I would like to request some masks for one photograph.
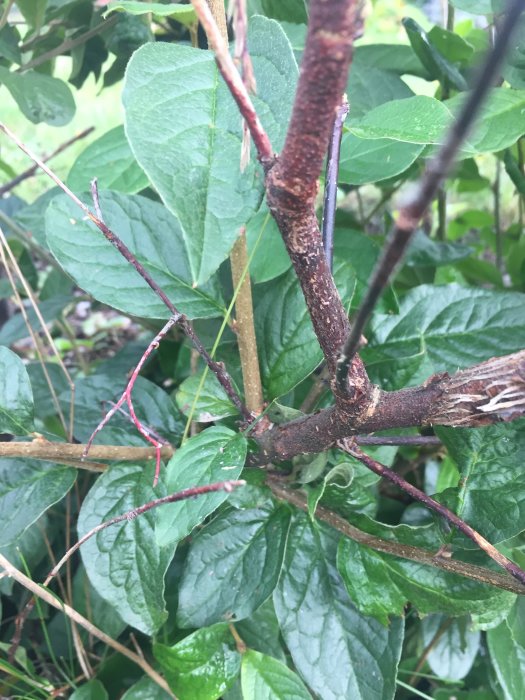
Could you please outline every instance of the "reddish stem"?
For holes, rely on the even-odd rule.
[[[87,457],[89,450],[94,439],[98,433],[102,430],[112,417],[121,407],[125,401],[128,407],[131,418],[135,426],[142,436],[151,444],[155,447],[156,453],[156,465],[153,486],[157,485],[160,472],[161,454],[161,449],[164,443],[157,440],[151,437],[150,433],[142,424],[136,415],[131,396],[134,385],[141,370],[152,351],[158,348],[160,342],[170,330],[178,321],[178,317],[172,316],[161,330],[150,343],[146,349],[132,373],[131,377],[122,395],[116,404],[109,410],[93,432],[88,441],[82,455],[83,459]]]

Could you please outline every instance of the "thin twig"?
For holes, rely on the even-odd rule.
[[[95,27],[73,39],[67,39],[58,46],[38,56],[32,60],[18,68],[16,72],[24,72],[34,68],[58,56],[69,52],[75,48],[84,44],[92,38],[113,27],[119,19],[118,14],[104,21]]]
[[[341,103],[336,111],[332,133],[328,149],[325,182],[324,205],[322,223],[322,231],[323,245],[330,270],[332,270],[333,264],[333,252],[335,217],[337,194],[337,188],[339,169],[339,162],[343,125],[349,110],[349,105],[345,95]]]
[[[178,324],[193,344],[210,369],[215,375],[230,399],[245,419],[250,420],[252,417],[250,412],[243,403],[235,390],[231,379],[221,363],[214,361],[196,334],[191,323],[184,314],[180,313],[164,292],[147,271],[115,233],[108,228],[60,179],[49,167],[44,163],[4,124],[0,122],[0,129],[54,181],[100,230],[105,237],[135,269],[153,291],[163,302],[172,315],[178,318]]]
[[[89,439],[82,455],[83,459],[87,456],[93,441],[96,436],[103,428],[122,405],[126,401],[132,421],[137,429],[144,438],[154,446],[156,453],[156,465],[153,486],[157,484],[160,472],[161,456],[161,449],[165,443],[153,438],[137,417],[133,406],[132,395],[133,388],[137,378],[144,364],[153,350],[157,349],[161,341],[178,320],[174,315],[164,326],[149,344],[133,371],[129,381],[121,397],[118,401],[106,414],[102,420],[93,432]]]
[[[370,316],[379,298],[399,264],[419,222],[453,164],[459,149],[467,136],[491,87],[500,67],[513,31],[523,10],[523,0],[513,0],[509,5],[494,46],[487,56],[473,89],[464,104],[457,120],[453,123],[446,136],[444,143],[426,169],[412,199],[401,209],[394,228],[388,240],[372,276],[367,292],[356,317],[337,363],[337,384],[340,391],[346,391],[348,372],[353,358],[358,349],[361,337]]]
[[[70,560],[71,556],[88,540],[102,530],[124,521],[130,522],[139,516],[162,505],[181,501],[222,490],[229,492],[247,483],[243,480],[230,480],[211,484],[191,487],[181,491],[149,502],[102,523],[92,529],[77,541],[72,547],[68,548],[65,554],[49,573],[42,585],[48,587],[63,565]],[[16,633],[9,653],[13,654],[20,641],[22,629],[35,604],[35,600],[33,597],[17,617],[16,626]]]
[[[99,532],[111,526],[124,521],[128,522],[149,511],[163,505],[171,503],[178,502],[210,493],[221,491],[231,492],[237,488],[246,485],[246,481],[242,480],[226,480],[228,481],[218,482],[211,484],[190,487],[179,492],[156,499],[113,518],[98,525],[92,529],[78,540],[66,553],[50,572],[42,585],[47,586],[56,575],[60,569],[81,546],[88,540]]]
[[[26,576],[9,562],[4,555],[0,553],[0,565],[8,575],[36,596],[51,606],[62,612],[73,621],[85,629],[93,636],[123,655],[142,668],[144,672],[172,698],[176,698],[166,682],[158,672],[153,669],[147,661],[128,649],[95,626],[88,620],[71,607],[58,599],[56,595],[46,590]]]
[[[228,50],[227,46],[205,0],[192,0],[192,4],[196,12],[197,16],[205,31],[209,43],[214,50],[217,64],[222,76],[229,88],[242,116],[246,121],[256,148],[260,162],[266,168],[272,164],[274,159],[274,152],[269,138],[260,121],[248,92]]]
[[[376,446],[380,445],[387,446],[441,446],[442,444],[441,440],[436,436],[424,436],[420,435],[400,436],[356,436],[355,440],[357,444],[361,445]]]
[[[0,256],[11,285],[12,290],[27,328],[35,347],[43,373],[49,388],[52,399],[65,432],[71,442],[73,438],[74,410],[75,384],[58,351],[38,306],[37,301],[15,257],[1,228],[0,229]],[[67,423],[43,358],[43,353],[41,347],[42,342],[39,336],[32,327],[25,307],[18,291],[14,277],[10,268],[11,264],[14,269],[30,302],[41,327],[43,333],[62,371],[70,389],[70,408],[69,423]],[[5,251],[9,257],[10,264],[8,264]]]
[[[66,141],[60,145],[51,153],[42,157],[42,162],[47,162],[65,150],[74,143],[86,137],[93,132],[95,127],[90,126]],[[34,163],[34,165],[25,170],[0,188],[0,197],[11,190],[23,181],[33,176],[38,169],[38,165]]]
[[[317,506],[315,513],[316,518],[324,522],[342,534],[362,545],[378,551],[422,564],[430,566],[489,585],[521,595],[525,595],[525,587],[508,575],[499,573],[483,567],[452,559],[418,547],[404,544],[374,536],[357,528],[335,513],[321,506]],[[268,474],[266,482],[274,495],[279,499],[287,502],[308,513],[309,507],[306,496],[297,489],[291,489],[280,480]]]
[[[430,653],[439,640],[456,619],[453,617],[446,617],[436,631],[429,643],[427,644],[422,653],[413,672],[408,681],[408,685],[411,686],[417,682],[419,673],[423,668]]]
[[[470,539],[492,559],[508,572],[525,587],[525,571],[501,553],[479,533],[471,527],[457,515],[402,478],[399,474],[378,462],[360,450],[351,439],[342,439],[337,443],[339,447],[359,461],[376,474],[387,479],[396,485],[413,498],[442,517]]]

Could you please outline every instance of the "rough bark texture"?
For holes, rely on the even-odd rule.
[[[267,462],[287,460],[300,453],[317,453],[329,448],[342,438],[358,434],[365,434],[386,429],[433,425],[442,425],[468,427],[478,427],[504,421],[510,421],[525,415],[525,350],[512,355],[492,359],[468,369],[460,371],[451,376],[446,373],[433,376],[423,386],[392,392],[382,391],[373,385],[367,397],[367,411],[355,414],[340,404],[282,425],[277,425],[259,437],[260,454],[252,457],[251,464],[263,464]]]
[[[346,85],[353,41],[356,33],[356,3],[352,0],[320,0],[311,4],[309,27],[293,111],[283,151],[272,167],[267,171],[266,188],[268,205],[278,225],[295,270],[298,276],[316,333],[332,376],[335,372],[337,359],[350,329],[348,319],[326,260],[315,210],[317,186],[337,109]],[[370,385],[361,360],[356,357],[349,372],[348,392],[339,392],[342,402],[350,398],[354,412],[367,410]]]

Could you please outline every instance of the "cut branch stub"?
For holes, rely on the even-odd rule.
[[[512,421],[525,415],[525,350],[510,356],[491,359],[477,366],[460,371],[453,375],[442,380],[443,394],[433,407],[426,422],[442,425],[478,427],[502,421]]]

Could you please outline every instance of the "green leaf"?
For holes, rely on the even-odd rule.
[[[199,288],[192,287],[190,265],[191,252],[178,222],[161,204],[141,196],[102,192],[100,198],[100,205],[106,223],[128,247],[180,311],[192,318],[219,316],[224,313],[221,295],[216,282],[211,282]],[[52,201],[46,213],[46,228],[49,247],[61,265],[75,280],[77,284],[100,301],[129,314],[150,318],[167,318],[171,313],[139,274],[91,222],[86,221],[78,207],[66,195],[61,195]],[[101,260],[104,260],[104,275],[101,275]]]
[[[190,635],[174,646],[170,647],[159,644],[154,645],[154,654],[171,688],[180,700],[216,700],[232,685],[240,671],[240,656],[236,650],[233,639],[225,622],[207,628],[203,628]]]
[[[123,11],[132,15],[141,15],[149,13],[161,17],[169,17],[188,27],[194,25],[197,20],[194,8],[190,5],[178,3],[163,4],[159,2],[144,3],[136,0],[122,0],[117,2],[110,2],[104,15],[105,16],[114,11]]]
[[[306,0],[287,0],[286,4],[279,0],[261,0],[262,8],[265,15],[272,18],[293,23],[300,24],[307,23],[308,19],[307,8],[307,4]]]
[[[405,264],[411,267],[420,266],[436,266],[447,265],[466,258],[474,252],[472,247],[459,243],[452,243],[436,241],[430,238],[421,230],[417,230],[410,244],[405,257]]]
[[[441,143],[447,129],[451,126],[453,119],[447,105],[433,98],[421,95],[417,95],[406,99],[394,100],[378,106],[360,119],[350,119],[348,125],[349,131],[360,138],[367,139],[382,139],[386,138],[398,141],[417,144],[428,144]]]
[[[363,351],[363,356],[375,380],[388,385],[388,389],[401,388],[405,383],[417,381],[417,371],[424,361],[427,378],[432,372],[452,371],[478,363],[494,356],[500,356],[520,350],[525,346],[525,322],[520,321],[524,298],[522,294],[509,292],[501,293],[483,289],[467,288],[453,284],[445,286],[423,285],[408,292],[401,301],[398,314],[391,315],[377,314],[373,319],[368,337],[370,343]],[[416,363],[404,374],[403,367],[409,359],[418,359]]]
[[[69,123],[74,116],[76,108],[73,96],[70,89],[64,81],[47,75],[30,70],[24,73],[11,72],[7,69],[0,66],[0,83],[4,84],[14,98],[25,117],[34,123],[44,122],[53,126],[63,126]]]
[[[502,697],[506,700],[515,700],[525,695],[525,648],[515,641],[506,621],[504,621],[497,628],[487,631],[487,641],[491,659],[502,693]]]
[[[424,144],[410,143],[388,139],[360,138],[351,133],[345,133],[342,140],[339,178],[341,182],[353,185],[361,185],[391,178],[404,172],[419,156],[425,148]]]
[[[350,113],[352,117],[359,118],[365,115],[374,108],[384,103],[394,100],[411,97],[415,94],[400,77],[388,70],[366,66],[359,62],[351,66],[347,87],[347,92],[351,97]]]
[[[250,275],[252,280],[257,283],[263,283],[278,277],[291,267],[291,263],[279,230],[275,221],[269,213],[267,206],[263,204],[260,210],[249,221],[246,228],[246,240],[250,257],[257,241],[259,240],[257,248],[250,264]],[[260,240],[261,229],[263,229]]]
[[[255,611],[250,617],[235,624],[236,629],[243,640],[248,647],[264,654],[269,655],[281,661],[286,662],[286,656],[282,646],[279,625],[274,608],[272,598],[269,598],[266,602]]]
[[[519,164],[512,154],[510,149],[506,149],[504,155],[504,161],[505,169],[519,194],[525,195],[525,176],[521,171]]]
[[[21,534],[10,545],[2,546],[0,550],[3,555],[7,558],[12,565],[19,569],[23,569],[26,567],[32,572],[45,556],[47,556],[45,539],[47,536],[47,530],[49,522],[47,516],[43,515],[38,521],[36,521]],[[0,580],[0,593],[10,597],[14,584],[14,580],[9,577],[5,577]]]
[[[458,90],[465,90],[469,87],[457,67],[443,56],[439,49],[434,44],[431,35],[426,33],[420,25],[414,20],[410,18],[404,18],[403,24],[413,49],[432,78],[439,79],[442,85],[449,83]],[[438,34],[441,40],[449,34],[451,36],[457,36],[449,31],[446,35]],[[458,36],[457,41],[462,41]]]
[[[19,49],[20,36],[14,27],[7,24],[0,30],[0,57],[4,57],[9,61],[20,65],[22,61],[20,47]]]
[[[505,58],[505,62],[502,71],[502,75],[512,88],[525,88],[525,20],[523,14],[517,23],[517,27],[514,30],[512,40]]]
[[[125,376],[110,377],[106,373],[78,379],[75,383],[74,433],[77,439],[86,443],[103,416],[120,397],[127,381]],[[184,422],[172,400],[164,390],[139,375],[135,383],[133,393],[133,401],[137,417],[145,424],[167,439],[183,435]],[[95,444],[145,445],[145,439],[138,434],[126,415],[116,414],[97,436]],[[70,408],[71,392],[67,389],[59,395],[59,400],[66,415]]]
[[[154,681],[148,676],[144,676],[128,690],[122,697],[121,700],[170,700],[171,696],[165,691]]]
[[[126,623],[147,634],[154,634],[167,619],[164,598],[164,575],[176,549],[174,545],[159,546],[155,540],[154,529],[155,511],[149,511],[131,520],[127,519],[101,531],[87,541],[81,548],[82,559],[91,583],[101,597],[113,607]],[[114,465],[101,475],[91,488],[82,505],[78,520],[79,538],[101,523],[167,494],[163,470],[158,487],[152,488],[154,466],[124,465]]]
[[[100,681],[96,679],[92,679],[87,683],[81,686],[71,694],[70,700],[108,700],[108,695],[104,687]]]
[[[499,424],[480,429],[464,429],[436,428],[460,472],[460,485],[456,488],[450,488],[440,494],[440,500],[445,499],[448,506],[475,529],[481,532],[491,543],[496,544],[512,537],[525,530],[525,475],[522,470],[525,457],[525,421],[521,420],[508,424]],[[462,537],[462,547],[475,546]]]
[[[249,649],[243,656],[242,662],[241,677],[243,700],[293,700],[311,700],[311,696],[299,677],[284,664],[273,658]]]
[[[192,542],[180,584],[177,623],[180,627],[200,627],[231,618],[239,620],[250,616],[273,592],[280,573],[289,521],[289,510],[283,507],[275,509],[268,507],[248,510],[231,510],[224,512],[198,533]]]
[[[19,436],[26,435],[34,429],[33,422],[34,408],[33,395],[28,373],[21,359],[14,353],[6,347],[0,347],[0,432],[10,433]]]
[[[447,59],[453,63],[466,64],[472,58],[474,51],[474,47],[467,41],[456,33],[443,28],[436,24],[426,36],[433,46]]]
[[[470,629],[471,623],[470,618],[464,617],[450,620],[442,615],[429,615],[422,620],[423,643],[425,647],[430,644],[437,632],[446,621],[447,626],[437,640],[435,640],[426,659],[432,671],[436,676],[453,680],[461,680],[469,673],[480,647],[480,634],[479,630],[474,631]]]
[[[0,547],[14,541],[49,508],[63,498],[73,485],[76,478],[76,470],[53,463],[36,460],[1,458],[0,463],[0,516],[3,526],[0,535]]]
[[[462,149],[462,153],[470,156],[475,154],[502,150],[514,144],[518,138],[525,133],[525,124],[523,118],[523,113],[525,109],[525,90],[514,90],[507,88],[493,88],[482,107],[473,129]],[[445,102],[447,107],[456,116],[467,98],[467,94],[459,94]]]
[[[475,15],[483,15],[492,14],[492,0],[451,0],[451,4],[456,8]]]
[[[273,597],[282,632],[296,668],[309,687],[325,700],[348,698],[359,700],[375,700],[393,698],[397,668],[403,639],[403,622],[395,619],[388,630],[372,619],[362,616],[351,604],[335,565],[337,535],[326,527],[315,527],[304,514],[298,514],[293,519],[288,541],[283,572]]]
[[[260,288],[260,298],[256,306],[256,329],[261,372],[263,384],[269,399],[275,398],[288,392],[309,375],[322,360],[322,352],[315,335],[298,280],[292,269],[277,279]],[[344,303],[349,303],[355,286],[355,271],[349,264],[336,259],[334,263],[334,276]]]
[[[148,676],[143,676],[140,680],[127,690],[120,700],[170,700],[171,696],[154,681]]]
[[[348,539],[341,539],[339,546],[337,564],[351,599],[363,614],[372,615],[386,625],[390,615],[398,615],[407,602],[412,603],[421,615],[439,612],[454,616],[479,613],[483,609],[483,624],[490,625],[493,620],[501,619],[501,613],[509,610],[515,599],[515,595],[437,568],[375,551]],[[390,526],[376,522],[365,516],[354,516],[352,520],[361,530],[380,538],[406,545],[419,547],[428,551],[437,551],[446,541],[443,535],[435,525],[420,526],[416,527],[406,525]],[[476,564],[486,564],[488,559],[477,552],[461,552],[461,558]]]
[[[191,280],[199,285],[206,281],[226,257],[239,232],[259,207],[263,191],[263,176],[253,158],[243,173],[240,172],[241,124],[237,107],[218,73],[213,53],[179,45],[151,43],[138,50],[128,65],[123,96],[127,136],[138,161],[169,208],[179,219],[187,246]],[[259,91],[253,98],[254,105],[276,151],[282,146],[296,84],[297,68],[289,42],[277,23],[261,17],[250,22],[248,44]]]
[[[124,126],[118,126],[104,134],[85,148],[73,164],[68,176],[67,183],[70,188],[75,191],[89,191],[91,182],[96,177],[99,190],[110,190],[132,194],[140,191],[148,186],[148,179],[134,158],[125,135]]]
[[[10,318],[2,327],[0,331],[0,344],[5,345],[9,345],[21,339],[31,337],[23,314],[16,314]],[[51,323],[56,320],[64,309],[72,300],[70,296],[58,295],[42,302],[37,305],[41,316],[46,323]],[[26,310],[28,322],[33,329],[40,329],[40,321],[33,307],[29,306]]]
[[[194,420],[200,423],[209,423],[228,416],[234,416],[238,414],[237,408],[233,405],[215,376],[208,372],[203,385],[199,393],[195,407]],[[200,375],[193,375],[184,380],[176,390],[176,401],[182,413],[187,416],[191,412],[196,394],[200,384],[201,379]]]
[[[180,491],[186,488],[228,480],[237,479],[243,467],[246,455],[247,443],[244,437],[223,426],[214,426],[189,439],[174,455],[167,466],[167,488],[170,493]],[[177,542],[186,536],[229,496],[226,492],[220,491],[193,499],[166,505],[159,511],[157,525],[157,539],[160,545]]]
[[[357,66],[381,69],[399,75],[409,74],[428,79],[430,78],[426,70],[418,59],[411,46],[399,44],[394,44],[383,43],[379,44],[372,44],[360,46],[355,48],[353,57],[351,70],[355,70]]]

